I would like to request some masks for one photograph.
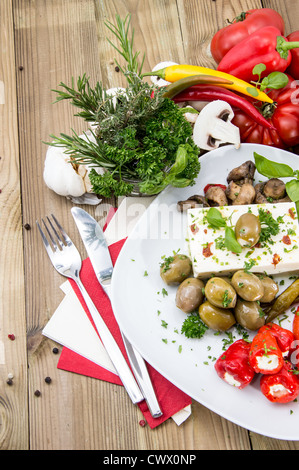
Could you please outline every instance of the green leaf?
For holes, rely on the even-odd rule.
[[[257,97],[259,93],[257,89],[254,87],[247,87],[246,89],[249,94],[254,97]]]
[[[234,253],[240,253],[242,252],[242,248],[238,241],[236,240],[236,236],[234,230],[230,227],[227,226],[225,230],[225,245],[228,250],[233,252]]]
[[[262,92],[265,88],[274,89],[280,89],[286,86],[288,82],[288,78],[287,75],[281,72],[276,71],[271,73],[261,81],[261,90]]]
[[[286,164],[274,162],[254,152],[255,165],[257,170],[260,174],[269,178],[291,177],[294,176],[294,172],[292,168]]]
[[[293,202],[298,202],[299,200],[299,181],[297,180],[292,180],[286,183],[286,191],[288,195]]]
[[[261,74],[262,72],[266,70],[266,65],[262,63],[257,64],[253,69],[252,72],[253,75],[258,75],[260,80]]]
[[[219,210],[213,207],[209,209],[207,213],[207,220],[210,225],[214,228],[226,227],[226,221]]]

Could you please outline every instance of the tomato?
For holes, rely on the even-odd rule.
[[[239,128],[240,132],[241,142],[262,144],[276,147],[284,149],[295,146],[299,144],[299,85],[297,81],[288,75],[289,80],[288,84],[283,88],[279,90],[272,90],[267,94],[275,101],[275,106],[265,104],[259,109],[262,113],[275,128],[274,130],[265,128],[257,124],[242,111],[238,109],[234,111],[235,115],[231,122]],[[254,103],[258,106],[262,105]]]
[[[290,74],[293,78],[298,80],[299,78],[299,48],[295,48],[290,51],[292,57],[291,59],[291,63],[287,70],[286,69],[286,73]],[[288,41],[299,41],[299,31],[295,31],[293,32],[287,36]]]
[[[279,13],[272,9],[268,8],[264,8],[260,9],[252,9],[242,13],[229,25],[219,30],[212,39],[211,44],[211,52],[214,59],[218,64],[228,51],[237,44],[254,32],[266,26],[275,26],[281,33],[284,36],[285,25],[283,19]]]

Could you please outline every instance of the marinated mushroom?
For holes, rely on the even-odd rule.
[[[181,254],[176,254],[176,255],[165,258],[163,262],[160,266],[160,275],[164,282],[169,285],[175,284],[179,284],[191,275],[192,269],[192,264],[190,259],[188,256]]]
[[[202,280],[195,278],[187,278],[180,284],[177,290],[176,295],[176,306],[184,312],[186,313],[190,313],[197,309],[198,309],[199,305],[203,302],[204,296],[204,283]]]
[[[251,183],[243,183],[241,186],[233,181],[231,181],[228,186],[226,190],[226,194],[227,198],[231,201],[232,205],[244,205],[251,204],[254,202],[256,195],[255,189]]]
[[[258,302],[254,301],[246,301],[238,298],[236,306],[234,309],[234,313],[237,323],[243,327],[249,330],[256,331],[265,324],[265,316]]]
[[[264,288],[264,294],[260,300],[261,303],[269,303],[273,301],[278,293],[279,289],[277,282],[275,282],[275,280],[270,277],[266,275],[257,275],[262,283]]]
[[[213,305],[217,307],[226,308],[234,308],[236,304],[237,299],[237,295],[235,290],[232,285],[222,278],[220,277],[211,277],[207,282],[205,288],[205,295],[208,301]]]
[[[240,216],[236,223],[235,229],[235,233],[237,241],[239,242],[241,246],[251,247],[255,245],[258,241],[260,236],[261,230],[261,225],[258,217],[252,213],[248,212]]]
[[[191,208],[202,207],[209,207],[209,205],[205,197],[206,196],[196,195],[192,195],[194,196],[190,196],[187,200],[182,201],[178,201],[177,205],[178,211],[183,212]]]
[[[260,279],[255,274],[242,270],[238,270],[240,271],[235,272],[232,278],[231,282],[239,297],[240,297],[244,300],[251,301],[255,301],[259,300],[263,297],[264,293],[264,287]]]
[[[219,186],[210,186],[206,192],[205,195],[206,199],[210,207],[217,206],[224,206],[228,205],[228,201],[225,192],[226,191]]]
[[[268,181],[256,184],[255,187],[256,195],[254,203],[259,204],[266,203],[275,201],[277,203],[287,202],[291,202],[291,200],[287,195],[284,182],[276,178],[272,178],[268,180]]]
[[[239,166],[230,171],[227,177],[227,182],[234,181],[234,182],[243,183],[248,182],[252,183],[254,178],[254,174],[256,169],[255,165],[250,159]]]
[[[199,315],[202,321],[210,328],[217,331],[226,331],[233,326],[236,322],[235,318],[232,312],[228,309],[220,308],[213,305],[207,300],[200,305],[199,310]]]

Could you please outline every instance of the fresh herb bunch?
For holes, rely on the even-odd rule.
[[[106,26],[114,33],[120,44],[120,49],[110,42],[126,61],[126,68],[119,66],[128,83],[127,89],[119,91],[112,97],[100,83],[96,83],[95,87],[91,86],[88,78],[84,75],[77,80],[76,87],[73,79],[70,87],[60,82],[61,90],[53,90],[58,94],[57,101],[68,100],[80,110],[76,115],[93,124],[91,132],[80,136],[73,131],[72,135],[60,134],[59,138],[51,135],[53,140],[49,145],[63,147],[73,163],[92,166],[89,176],[94,192],[104,197],[127,195],[132,192],[136,181],[141,193],[150,195],[159,193],[167,186],[181,187],[192,186],[200,170],[198,157],[200,149],[196,146],[192,138],[192,126],[185,118],[182,111],[174,102],[163,96],[164,90],[142,80],[143,57],[141,65],[138,64],[139,53],[133,53],[134,30],[130,41],[128,37],[130,19],[129,15],[123,21],[116,15],[117,27],[107,22]],[[99,168],[103,168],[105,172],[98,172]]]

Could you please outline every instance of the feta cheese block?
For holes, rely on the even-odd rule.
[[[216,208],[220,213],[220,219],[224,220],[224,226],[216,227],[211,226],[208,211],[212,208],[195,208],[187,210],[188,236],[189,254],[192,261],[194,277],[206,278],[216,274],[221,275],[231,274],[238,270],[243,269],[258,273],[266,273],[270,275],[299,270],[299,236],[298,219],[295,203],[282,203],[268,204],[259,204],[217,207],[213,208],[214,214]],[[226,227],[231,227],[234,233],[235,226],[239,217],[248,212],[258,216],[261,224],[261,233],[258,242],[252,247],[242,245],[240,253],[233,252],[225,237]]]

